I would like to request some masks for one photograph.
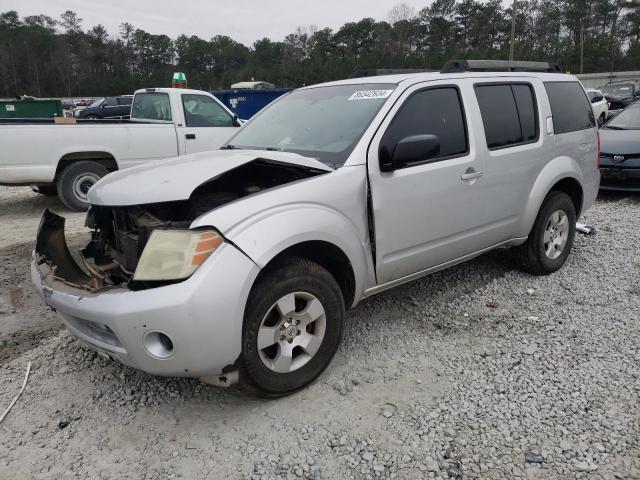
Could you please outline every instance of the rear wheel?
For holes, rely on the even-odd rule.
[[[57,182],[57,189],[58,195],[63,203],[69,208],[73,210],[80,211],[87,210],[89,206],[87,199],[87,194],[90,188],[101,178],[109,173],[107,169],[102,165],[96,162],[90,161],[78,161],[67,166],[59,175]]]
[[[545,200],[539,212],[533,227],[526,242],[522,245],[514,248],[513,252],[516,260],[525,271],[537,275],[546,275],[556,271],[563,266],[571,250],[574,241],[576,229],[576,213],[574,205],[570,197],[565,192],[552,191]]]
[[[301,258],[290,258],[259,279],[252,289],[247,304],[243,328],[243,377],[245,382],[254,392],[264,396],[276,397],[288,394],[303,387],[315,379],[328,365],[336,352],[341,341],[345,308],[342,293],[337,283],[330,273],[318,264]]]

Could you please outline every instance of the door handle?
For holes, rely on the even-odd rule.
[[[485,173],[481,171],[476,171],[472,169],[468,169],[465,174],[461,175],[461,180],[466,181],[473,180],[482,177]]]
[[[187,140],[191,140],[196,139],[196,135],[194,134],[186,134],[185,137]]]

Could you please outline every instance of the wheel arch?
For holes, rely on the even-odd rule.
[[[110,172],[118,170],[119,167],[114,155],[110,152],[103,150],[95,150],[91,151],[69,152],[61,156],[58,161],[54,178],[54,182],[57,180],[61,172],[71,164],[80,161],[92,161],[101,164]]]
[[[291,257],[303,258],[318,264],[327,270],[331,274],[338,284],[342,292],[345,304],[345,308],[349,308],[353,303],[355,298],[356,280],[352,264],[346,254],[339,247],[332,243],[320,240],[309,240],[292,245],[286,248],[272,258],[264,267],[261,271],[256,280],[276,267],[284,260]]]
[[[536,179],[531,189],[525,211],[516,230],[516,237],[527,237],[533,225],[543,203],[551,191],[560,191],[566,193],[571,199],[576,210],[576,218],[579,218],[584,202],[584,190],[582,184],[582,175],[581,170],[576,161],[568,157],[558,157],[546,165]]]

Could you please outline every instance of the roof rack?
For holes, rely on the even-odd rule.
[[[460,73],[472,71],[480,71],[489,72],[498,71],[521,72],[539,72],[562,73],[559,65],[555,63],[528,61],[487,60],[448,60],[441,69],[441,73]]]
[[[402,74],[432,72],[435,70],[423,69],[373,69],[363,69],[357,70],[351,74],[348,78],[357,78],[377,76],[383,75]]]

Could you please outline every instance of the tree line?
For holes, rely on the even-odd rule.
[[[281,41],[262,38],[248,47],[223,34],[207,39],[184,35],[172,39],[165,35],[150,33],[124,22],[116,36],[112,35],[100,24],[84,30],[81,19],[74,11],[65,11],[58,19],[43,15],[20,17],[16,10],[0,13],[0,98],[26,94],[37,96],[82,96],[130,93],[137,88],[168,85],[174,71],[185,71],[190,87],[208,90],[228,88],[231,83],[252,79],[268,81],[282,87],[293,87],[348,77],[354,70],[369,68],[408,68],[439,69],[447,59],[507,59],[509,55],[512,21],[515,20],[515,58],[523,60],[547,60],[556,62],[571,73],[638,69],[640,65],[640,0],[516,0],[514,20],[511,6],[506,7],[501,0],[435,0],[418,11],[404,4],[396,5],[382,22],[369,18],[345,24],[337,30],[315,27],[299,28]]]

